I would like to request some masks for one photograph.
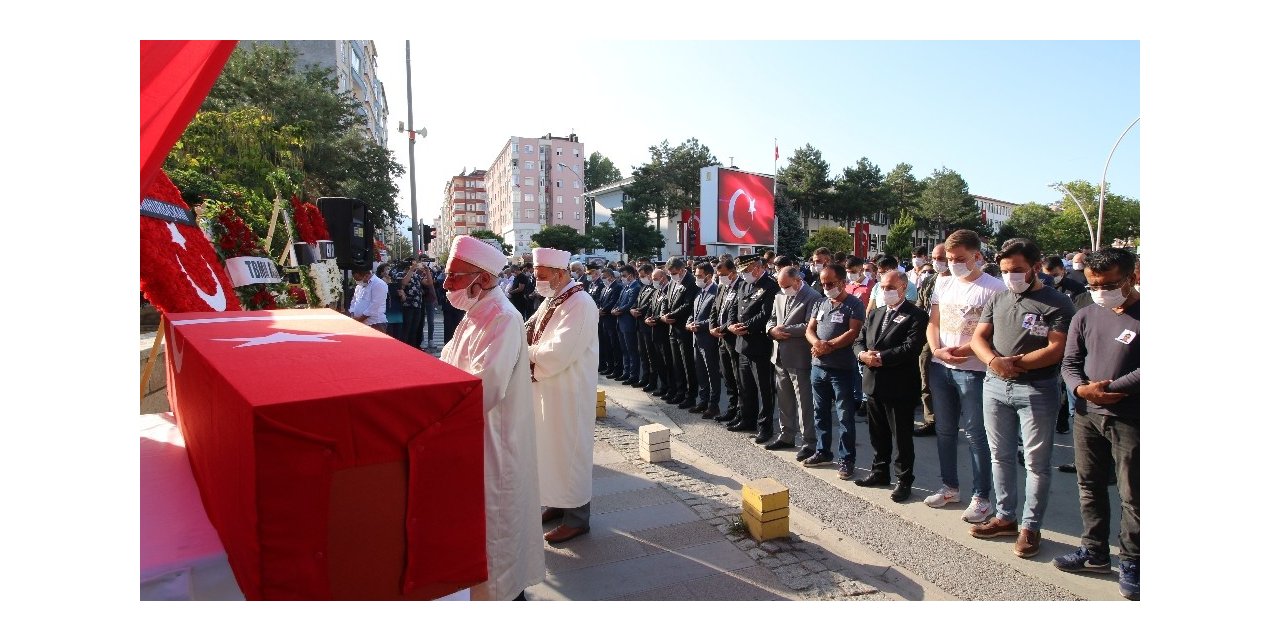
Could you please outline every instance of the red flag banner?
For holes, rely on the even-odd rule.
[[[863,258],[867,258],[870,251],[870,224],[866,222],[855,223],[854,239],[855,255]]]
[[[199,108],[235,47],[237,41],[144,41],[140,43],[141,180],[139,194],[145,194],[151,181],[155,178],[165,158]]]
[[[773,178],[724,169],[719,171],[719,179],[717,205],[719,242],[729,244],[772,245],[774,216]]]

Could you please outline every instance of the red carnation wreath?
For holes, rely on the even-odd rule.
[[[237,257],[257,257],[271,259],[266,253],[259,239],[249,226],[229,207],[225,207],[208,221],[216,252],[223,261]],[[254,284],[236,288],[235,291],[245,309],[252,310],[264,310],[277,309],[279,300],[282,304],[291,305],[289,299],[296,299],[289,290],[289,285],[282,282],[271,284]]]
[[[309,244],[314,244],[321,240],[329,240],[330,236],[323,215],[315,204],[301,201],[295,194],[290,200],[293,207],[293,213],[294,225],[300,240]]]
[[[149,301],[164,314],[188,312],[233,311],[242,309],[236,296],[232,295],[233,286],[210,242],[197,227],[177,224],[149,216],[140,216],[140,288]],[[151,185],[145,198],[189,210],[178,189],[162,170]]]

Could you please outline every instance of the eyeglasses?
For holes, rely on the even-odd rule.
[[[482,272],[446,272],[445,277],[446,280],[454,279],[459,277],[471,275],[476,275]]]
[[[1090,291],[1109,291],[1117,289],[1124,285],[1127,281],[1127,278],[1114,283],[1111,283],[1099,285],[1087,285],[1086,289]]]
[[[842,283],[834,282],[822,282],[821,284],[824,289],[830,289],[839,288]]]

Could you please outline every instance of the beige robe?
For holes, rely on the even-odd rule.
[[[544,581],[545,570],[537,475],[536,437],[529,415],[533,402],[523,318],[498,288],[485,292],[459,323],[452,340],[444,346],[440,359],[481,379],[485,413],[484,464],[488,581],[471,589],[472,600],[513,600],[524,588]]]
[[[538,471],[542,507],[577,508],[589,502],[592,496],[591,478],[599,352],[597,328],[598,308],[589,294],[581,290],[573,294],[555,309],[548,324],[537,341],[529,347],[529,360],[534,366],[534,419],[538,440]],[[548,297],[531,320],[536,331],[551,302]]]

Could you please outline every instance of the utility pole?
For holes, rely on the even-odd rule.
[[[415,144],[416,135],[413,128],[412,85],[411,79],[410,42],[406,39],[406,76],[408,103],[409,154],[410,191],[411,203],[411,226],[413,257],[416,258],[420,252],[419,227],[418,223],[416,199]]]

